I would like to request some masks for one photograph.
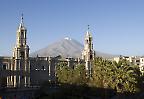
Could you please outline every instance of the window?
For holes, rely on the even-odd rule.
[[[5,70],[7,69],[7,64],[3,64],[3,65],[2,69]]]
[[[140,62],[140,60],[136,60],[136,62]]]
[[[21,58],[24,58],[25,54],[24,56],[24,51],[21,51]]]
[[[23,36],[24,32],[25,31],[21,31],[21,35]]]
[[[86,40],[87,43],[90,43],[88,42],[90,41]]]
[[[90,58],[91,60],[93,57],[91,53]]]

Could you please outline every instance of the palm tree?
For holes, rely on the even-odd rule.
[[[122,92],[120,93],[127,92],[136,92],[137,90],[137,85],[138,81],[137,83],[137,77],[140,75],[137,75],[136,71],[135,73],[135,68],[131,65],[125,60],[122,60],[117,63],[115,61],[113,64],[113,78],[112,76],[113,80],[113,83],[112,88],[114,88],[118,91],[116,92]]]
[[[138,69],[129,63],[128,61],[124,60],[120,60],[118,63],[109,61],[108,60],[104,60],[101,58],[96,58],[94,62],[93,72],[92,81],[91,79],[90,85],[96,86],[97,87],[106,88],[110,88],[114,89],[118,92],[122,93],[127,92],[133,92],[133,93],[137,91],[138,91],[137,86],[138,80],[137,80],[139,77],[139,73]]]

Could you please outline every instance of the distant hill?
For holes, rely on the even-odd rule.
[[[75,58],[80,57],[81,59],[81,54],[84,46],[82,44],[75,40],[67,37],[59,41],[53,43],[48,46],[37,51],[32,53],[31,54],[30,56],[34,57],[38,55],[39,56],[47,57],[48,56],[52,56],[52,57],[60,55],[63,57],[71,57]],[[96,55],[104,58],[109,58],[107,59],[112,58],[115,56],[113,55],[104,53],[96,51]]]

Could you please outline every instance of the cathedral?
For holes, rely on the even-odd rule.
[[[68,58],[64,59],[59,56],[53,57],[39,57],[38,55],[35,57],[30,57],[29,54],[29,49],[30,49],[27,43],[27,30],[24,24],[23,14],[21,17],[21,21],[16,32],[16,44],[13,50],[13,55],[10,57],[0,56],[0,71],[1,69],[0,76],[0,87],[17,88],[21,88],[33,86],[38,86],[44,82],[45,81],[56,81],[56,66],[61,62],[66,62],[69,67],[73,67],[77,65],[76,64],[84,63],[85,64],[86,74],[89,76],[87,77],[91,76],[92,72],[93,65],[92,64],[92,60],[93,60],[95,56],[95,52],[93,49],[92,35],[89,30],[89,26],[88,25],[88,29],[85,35],[84,42],[84,48],[82,52],[82,56],[81,59],[77,58]]]

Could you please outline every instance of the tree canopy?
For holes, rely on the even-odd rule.
[[[86,72],[84,64],[80,64],[74,67],[74,69],[70,67],[66,66],[68,65],[64,63],[59,64],[57,67],[57,78],[58,82],[63,83],[74,84],[78,85],[85,84],[91,87],[106,88],[110,88],[122,93],[126,92],[130,92],[134,93],[139,91],[139,86],[141,77],[140,73],[139,68],[138,66],[132,64],[126,60],[120,60],[118,63],[114,61],[105,60],[97,56],[93,62],[92,76],[91,78],[87,78],[86,76]]]
[[[64,62],[59,64],[58,65],[56,69],[57,84],[58,83],[62,84],[60,85],[67,84],[73,87],[65,88],[64,86],[64,93],[68,93],[68,97],[70,95],[77,95],[78,97],[84,95],[82,94],[86,94],[82,97],[88,96],[88,97],[92,95],[93,97],[93,95],[104,98],[105,96],[109,95],[108,97],[114,93],[119,93],[124,94],[128,93],[132,94],[143,93],[143,89],[144,85],[143,84],[144,78],[141,74],[138,66],[132,64],[126,60],[123,59],[118,62],[118,63],[114,61],[108,60],[103,59],[99,57],[96,57],[93,62],[92,65],[92,76],[87,78],[85,66],[84,64],[80,64],[73,67],[75,68],[68,67],[68,64]],[[130,95],[128,96],[132,97],[134,96]],[[72,86],[77,86],[76,88]],[[101,94],[104,92],[106,94]],[[79,87],[78,86],[82,86],[83,87]],[[60,88],[62,87],[61,85]],[[82,98],[77,98],[80,99]]]

